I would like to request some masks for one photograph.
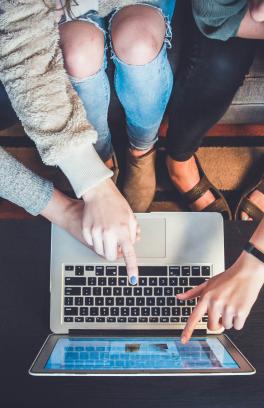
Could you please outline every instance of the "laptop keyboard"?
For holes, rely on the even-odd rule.
[[[130,285],[128,280],[126,266],[100,265],[68,265],[64,266],[64,308],[63,319],[65,323],[111,323],[115,324],[156,323],[186,323],[196,304],[196,299],[184,301],[176,299],[176,295],[203,283],[211,277],[211,266],[206,265],[162,266],[139,266],[139,283],[135,286]],[[207,322],[207,316],[203,316],[202,322]]]

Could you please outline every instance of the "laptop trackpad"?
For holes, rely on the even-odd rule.
[[[141,229],[141,239],[135,246],[138,259],[139,258],[162,258],[166,257],[166,220],[162,218],[158,219],[138,219]]]

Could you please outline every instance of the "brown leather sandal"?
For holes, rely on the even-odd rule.
[[[262,175],[257,183],[252,188],[252,186],[248,189],[245,191],[238,204],[235,213],[235,220],[240,220],[240,215],[243,210],[250,218],[251,218],[255,221],[260,222],[264,216],[264,212],[247,197],[254,191],[257,190],[264,194],[264,174],[262,174]]]
[[[224,219],[228,220],[232,220],[232,214],[228,204],[225,198],[221,192],[210,182],[205,174],[199,161],[196,155],[194,155],[196,162],[200,175],[200,180],[191,190],[187,192],[182,194],[182,197],[186,205],[190,206],[192,204],[201,197],[209,190],[212,192],[216,199],[216,200],[203,209],[202,212],[217,212],[221,213]]]

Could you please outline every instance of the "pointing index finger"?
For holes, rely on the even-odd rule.
[[[182,343],[185,344],[189,341],[195,328],[197,324],[201,319],[203,317],[207,310],[207,303],[204,301],[200,301],[189,318],[187,323],[183,331],[181,338]]]
[[[128,276],[131,284],[135,285],[138,281],[138,271],[137,260],[134,246],[133,245],[129,239],[125,240],[120,245],[126,265]]]

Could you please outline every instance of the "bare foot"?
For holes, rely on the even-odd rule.
[[[167,165],[170,177],[172,182],[181,193],[189,192],[200,180],[200,176],[199,171],[194,157],[193,155],[190,159],[183,162],[179,162],[174,160],[168,156],[167,159]],[[207,191],[204,195],[194,202],[190,207],[193,211],[201,211],[213,202],[215,201],[215,198],[211,191]]]
[[[254,190],[248,197],[248,199],[264,212],[264,194],[257,190]],[[243,210],[241,213],[241,219],[245,221],[250,221],[254,220],[245,212]]]

